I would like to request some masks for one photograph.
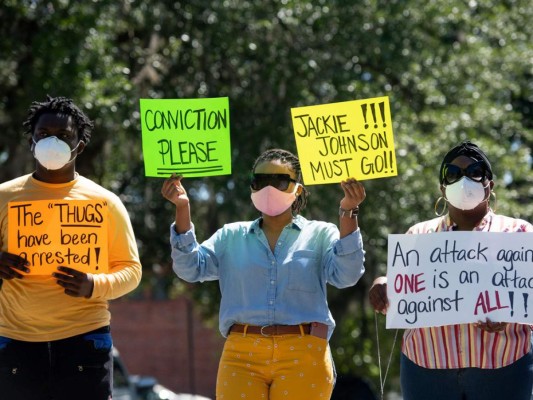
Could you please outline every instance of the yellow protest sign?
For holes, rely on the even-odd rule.
[[[30,264],[30,275],[48,275],[56,271],[58,266],[66,266],[80,271],[94,273],[106,273],[108,269],[108,210],[106,201],[90,200],[37,200],[39,201],[13,202],[8,203],[8,252],[24,257]]]
[[[230,136],[229,103],[228,97],[222,98],[178,99],[140,99],[143,156],[146,176],[159,177],[167,177],[174,173],[189,177],[224,175],[231,175],[231,153]]]
[[[293,108],[291,109],[292,121],[298,154],[300,161],[304,183],[308,185],[339,182],[351,177],[361,180],[397,176],[396,160],[389,101],[389,97],[377,97],[368,99]]]

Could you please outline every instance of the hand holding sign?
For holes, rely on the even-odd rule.
[[[172,176],[164,181],[161,191],[162,196],[166,199],[173,203],[178,208],[186,208],[189,204],[189,199],[186,192],[185,188],[181,185],[182,176],[173,174]]]
[[[372,286],[369,291],[369,300],[371,304],[375,311],[386,315],[389,304],[387,293],[387,277],[377,277],[374,281]]]
[[[55,272],[51,275],[57,279],[57,284],[65,289],[65,294],[75,297],[81,297],[90,298],[93,292],[94,284],[92,274],[81,272],[71,268],[61,266],[57,269],[64,273],[59,273]]]
[[[22,271],[29,274],[30,270],[26,267],[30,264],[23,258],[17,255],[6,252],[0,252],[0,279],[4,279],[8,280],[16,278],[18,279],[22,279],[23,275],[16,271]]]
[[[503,322],[493,322],[489,319],[488,319],[484,322],[480,322],[473,324],[478,328],[484,330],[488,332],[493,332],[491,333],[503,331],[508,324],[509,323]]]
[[[361,183],[356,180],[352,178],[341,182],[341,186],[344,192],[344,198],[340,201],[340,206],[342,209],[349,210],[356,208],[363,202],[366,197],[366,193],[364,187]]]
[[[174,230],[178,233],[183,233],[191,228],[190,205],[188,196],[181,182],[182,177],[181,175],[177,176],[174,173],[172,176],[164,181],[161,191],[163,197],[173,203],[176,207],[175,215],[176,215]]]

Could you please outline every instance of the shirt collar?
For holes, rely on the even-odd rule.
[[[292,218],[291,228],[296,228],[294,229],[302,230],[305,223],[305,218],[300,215],[297,215]],[[262,218],[263,217],[259,217],[251,223],[249,230],[249,233],[255,233],[255,231],[260,229],[260,225]]]

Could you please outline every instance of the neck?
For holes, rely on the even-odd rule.
[[[468,210],[466,211],[457,209],[452,206],[449,207],[449,214],[451,219],[457,226],[457,230],[464,231],[470,231],[474,229],[481,221],[489,211],[488,203],[484,202],[477,207],[472,210]]]
[[[263,214],[262,227],[272,231],[276,231],[280,232],[287,225],[292,222],[293,217],[291,207],[288,210],[281,214],[277,216],[270,216]]]
[[[70,182],[76,178],[78,174],[75,170],[74,165],[64,167],[58,170],[48,170],[37,163],[37,167],[33,174],[33,177],[38,180],[47,183],[57,184]]]

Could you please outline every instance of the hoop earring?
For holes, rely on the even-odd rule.
[[[494,191],[491,191],[489,195],[488,204],[489,202],[489,208],[493,209],[491,210],[495,212],[496,212],[496,210],[497,200],[496,195]],[[491,207],[490,204],[490,196],[492,195],[494,199],[494,207]]]
[[[447,209],[447,204],[446,199],[442,196],[438,198],[435,204],[434,209],[435,214],[440,217],[440,216],[444,215]],[[444,204],[441,211],[439,213],[437,210],[439,203],[443,200],[444,200]]]

